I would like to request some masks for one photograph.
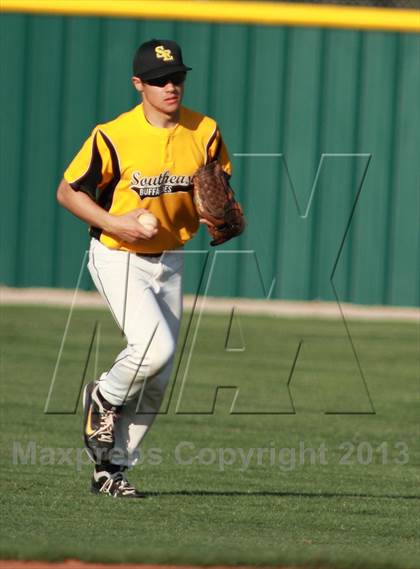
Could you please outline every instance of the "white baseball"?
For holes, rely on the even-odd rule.
[[[142,213],[138,218],[138,222],[143,226],[148,229],[154,229],[158,227],[158,220],[154,214],[150,213]]]

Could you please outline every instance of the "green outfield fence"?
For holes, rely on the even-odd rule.
[[[420,36],[410,31],[339,29],[324,27],[181,21],[175,20],[72,15],[24,14],[18,11],[0,14],[1,105],[1,224],[0,283],[12,286],[74,287],[88,241],[86,227],[56,205],[55,190],[66,165],[95,124],[113,117],[134,105],[137,99],[129,81],[131,56],[139,43],[154,36],[177,39],[183,47],[185,61],[193,68],[187,86],[185,104],[217,118],[232,156],[234,171],[232,183],[245,207],[249,231],[222,250],[238,252],[220,258],[219,275],[208,292],[215,295],[253,297],[265,296],[257,282],[255,259],[246,251],[254,251],[267,290],[273,282],[272,298],[333,300],[330,276],[335,266],[334,281],[340,300],[365,304],[419,305],[420,211],[420,104]],[[190,264],[186,276],[186,292],[193,292],[200,270],[199,261]],[[188,249],[207,249],[208,238],[202,229]],[[364,180],[356,206],[356,199],[364,173]]]

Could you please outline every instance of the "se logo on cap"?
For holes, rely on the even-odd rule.
[[[155,48],[156,57],[165,61],[171,61],[174,59],[171,53],[171,50],[167,49],[165,49],[163,45],[160,45]]]

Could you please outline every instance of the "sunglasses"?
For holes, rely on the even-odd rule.
[[[163,87],[170,82],[174,85],[178,86],[184,83],[186,76],[186,72],[181,71],[168,75],[154,79],[147,80],[146,83],[152,86]]]

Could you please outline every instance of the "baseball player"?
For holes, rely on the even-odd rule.
[[[89,455],[95,463],[91,487],[92,492],[119,497],[138,498],[143,496],[126,480],[125,471],[139,460],[138,447],[148,431],[159,409],[171,372],[182,310],[181,280],[183,265],[182,247],[198,230],[199,220],[192,196],[193,176],[199,167],[217,160],[226,175],[231,175],[231,164],[217,124],[213,119],[181,106],[186,75],[191,68],[184,65],[180,48],[174,41],[153,39],[141,45],[134,56],[132,84],[142,97],[142,103],[112,121],[96,126],[65,172],[57,191],[59,203],[90,226],[91,239],[88,268],[95,284],[127,340],[127,346],[116,358],[110,369],[102,373],[98,381],[88,384],[84,392],[84,440]],[[145,216],[149,223],[141,223],[141,215],[147,212],[155,217]]]

